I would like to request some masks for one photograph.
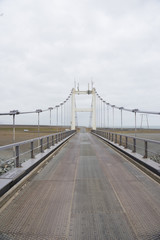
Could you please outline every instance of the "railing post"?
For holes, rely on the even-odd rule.
[[[115,134],[115,143],[117,143],[117,134]]]
[[[147,158],[148,156],[148,143],[149,142],[145,141],[144,140],[145,150],[144,158]]]
[[[120,135],[120,140],[119,145],[122,145],[122,135]]]
[[[35,142],[31,141],[31,158],[34,158],[34,143]]]
[[[59,141],[59,132],[57,135],[57,144]]]
[[[133,152],[136,152],[136,138],[133,138]]]
[[[54,146],[54,135],[52,135],[52,146]]]
[[[128,148],[128,137],[126,135],[125,140],[126,140],[125,143],[125,148]]]
[[[43,147],[43,139],[40,139],[40,150],[42,154],[44,152]]]
[[[112,132],[112,140],[111,140],[113,143],[113,138],[114,134]]]
[[[47,137],[47,148],[50,148],[49,143],[49,137]]]
[[[107,139],[109,139],[108,135],[109,135],[107,131]]]
[[[20,162],[19,159],[20,161],[19,156],[19,146],[18,144],[15,148],[16,152],[16,167],[20,167]]]

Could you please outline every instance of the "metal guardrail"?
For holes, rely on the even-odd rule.
[[[3,146],[0,146],[0,175],[5,172],[6,172],[11,169],[11,168],[16,167],[16,168],[21,167],[22,162],[26,161],[26,160],[34,158],[36,154],[41,153],[43,153],[45,149],[49,149],[52,145],[53,146],[59,142],[73,134],[76,130],[72,130],[70,131],[66,131],[53,134],[41,137],[19,142],[16,143]]]
[[[147,139],[137,137],[121,134],[110,132],[106,132],[99,130],[92,130],[91,132],[101,136],[112,142],[116,143],[114,144],[119,144],[119,146],[123,146],[124,148],[132,150],[132,152],[136,153],[136,152],[143,156],[143,158],[149,158],[159,163],[160,163],[160,141],[158,141]]]

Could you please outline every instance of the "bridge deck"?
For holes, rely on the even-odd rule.
[[[160,188],[158,183],[157,183],[100,141],[96,137],[86,133],[80,133],[73,137],[65,147],[35,176],[31,179],[0,214],[0,239],[5,240],[90,240],[98,240],[107,239],[112,240],[116,239],[129,240],[141,239],[147,240],[152,239],[156,240],[160,239]]]

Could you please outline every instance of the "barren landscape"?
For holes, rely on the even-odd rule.
[[[39,136],[43,136],[49,135],[60,131],[64,131],[66,128],[67,127],[45,126],[41,126],[39,130],[39,135],[38,134],[38,127],[36,126],[31,126],[21,125],[17,125],[15,129],[15,142],[18,142],[30,139],[36,138]],[[0,128],[0,146],[7,145],[13,143],[13,127],[10,125],[1,125]],[[137,129],[136,136],[142,138],[152,139],[153,140],[160,141],[160,129]],[[116,132],[119,133],[126,135],[130,135],[132,136],[135,134],[134,130],[130,129],[125,130],[121,131],[115,129]],[[114,130],[110,129],[111,132]]]
[[[61,131],[65,130],[65,129],[60,127],[56,127],[52,126],[53,127],[45,126],[40,127],[38,136],[38,127],[36,126],[16,126],[15,131],[15,142],[18,142],[30,139],[36,138],[39,136],[44,136],[48,135]],[[13,143],[13,127],[9,125],[1,125],[0,128],[0,146],[7,145]]]

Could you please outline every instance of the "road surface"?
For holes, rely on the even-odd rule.
[[[137,239],[146,240],[156,240],[160,239],[160,188],[158,183],[153,180],[93,135],[82,131],[74,136],[51,160],[40,172],[36,175],[18,192],[14,198],[0,213],[0,239],[3,240],[133,240]]]

